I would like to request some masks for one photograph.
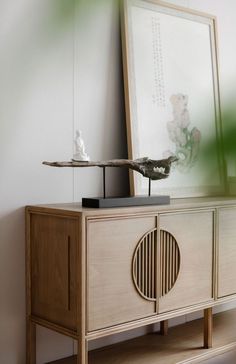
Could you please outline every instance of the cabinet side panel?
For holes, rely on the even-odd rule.
[[[236,208],[226,208],[219,210],[219,251],[218,282],[218,297],[222,297],[236,293]]]
[[[143,217],[141,218],[135,218],[113,219],[105,221],[99,221],[89,222],[88,231],[88,315],[88,330],[92,331],[146,317],[156,314],[155,302],[147,300],[140,295],[136,288],[133,280],[132,263],[136,248],[143,235],[154,228],[156,223],[155,217]]]
[[[76,329],[76,268],[77,250],[78,228],[78,221],[72,218],[66,217],[38,214],[31,214],[31,271],[32,293],[32,314],[43,319],[69,329]]]

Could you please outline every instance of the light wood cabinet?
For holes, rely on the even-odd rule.
[[[218,297],[222,297],[234,294],[236,294],[236,208],[223,208],[219,210],[219,252],[218,257],[219,261],[218,280]]]
[[[77,248],[78,224],[77,219],[52,215],[36,214],[32,213],[31,218],[31,273],[30,277],[31,281],[31,292],[32,298],[31,302],[33,315],[70,329],[76,329],[77,316],[76,307],[77,289],[76,280]]]
[[[214,213],[211,211],[202,211],[200,212],[189,212],[165,215],[160,217],[160,229],[169,232],[175,239],[178,245],[180,256],[180,267],[178,277],[172,289],[160,299],[160,312],[164,312],[204,302],[208,302],[213,300],[213,253],[214,249],[213,230]]]
[[[75,204],[32,206],[26,208],[26,222],[27,318],[27,364],[35,364],[35,328],[37,324],[51,329],[76,339],[78,343],[77,364],[88,364],[88,341],[157,322],[162,322],[162,332],[166,333],[168,319],[199,310],[205,311],[204,347],[211,347],[212,325],[212,307],[233,298],[235,293],[236,259],[235,237],[236,201],[228,199],[199,199],[173,200],[170,205],[161,206],[109,209],[84,209]]]
[[[131,271],[133,255],[138,242],[147,231],[155,228],[155,217],[141,217],[137,218],[95,220],[88,223],[88,241],[87,239],[88,248],[88,330],[91,331],[147,317],[156,314],[155,302],[144,300],[139,294],[134,286]]]

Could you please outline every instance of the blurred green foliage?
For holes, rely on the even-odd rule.
[[[55,22],[56,22],[61,25],[63,24],[67,24],[69,22],[73,21],[74,16],[74,12],[76,1],[78,2],[78,0],[54,0],[54,16]]]
[[[232,108],[227,111],[227,112],[223,113],[222,118],[223,139],[223,147],[226,158],[230,158],[234,159],[236,164],[236,110]]]
[[[235,160],[235,168],[236,166],[236,111],[233,107],[228,109],[222,113],[221,121],[222,128],[218,132],[219,136],[221,136],[221,140],[216,145],[215,135],[213,135],[211,139],[209,139],[204,147],[204,151],[207,163],[209,163],[215,155],[216,149],[220,155],[224,156],[225,160],[230,161]]]
[[[80,15],[80,13],[86,18],[89,14],[94,13],[105,4],[113,1],[113,3],[119,3],[119,0],[53,0],[51,7],[53,11],[54,24],[59,26],[68,25],[72,23],[75,16],[75,14]],[[86,14],[85,10],[86,8]],[[82,19],[85,20],[87,19]]]
[[[218,154],[220,174],[224,180],[226,185],[226,192],[228,180],[230,176],[236,176],[236,110],[234,106],[226,108],[222,115],[221,120],[222,130],[218,130],[219,139],[217,143],[215,134],[214,136],[213,134],[211,139],[207,140],[207,143],[203,146],[202,151],[204,155],[204,160],[203,173],[211,169],[212,164],[213,164],[217,154]],[[216,177],[213,175],[209,178],[213,179]]]

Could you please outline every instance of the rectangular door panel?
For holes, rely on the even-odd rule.
[[[159,312],[164,312],[212,300],[213,298],[213,286],[212,282],[213,266],[213,211],[199,212],[200,213],[191,212],[171,214],[160,216],[160,234],[161,240],[160,244],[161,286],[161,296],[159,304]]]
[[[236,294],[236,208],[223,208],[219,210],[219,246],[218,285],[218,297],[223,297],[229,295]]]
[[[126,218],[102,220],[96,220],[88,222],[88,236],[87,240],[88,258],[87,266],[88,268],[88,330],[91,331],[111,326],[154,315],[156,311],[155,302],[145,299],[138,291],[134,283],[133,270],[133,261],[136,249],[143,236],[151,230],[155,229],[156,225],[156,217],[137,217],[135,218]],[[142,256],[145,261],[149,258],[145,252]]]

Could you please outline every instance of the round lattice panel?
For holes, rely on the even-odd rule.
[[[153,229],[143,236],[136,248],[133,260],[133,278],[136,288],[142,297],[151,301],[155,301],[157,297],[157,261],[160,265],[160,271],[161,275],[160,280],[160,295],[163,296],[167,294],[173,287],[178,277],[180,265],[180,253],[178,245],[175,238],[168,232],[163,230],[160,231],[160,247],[159,258],[157,255],[157,229]]]

